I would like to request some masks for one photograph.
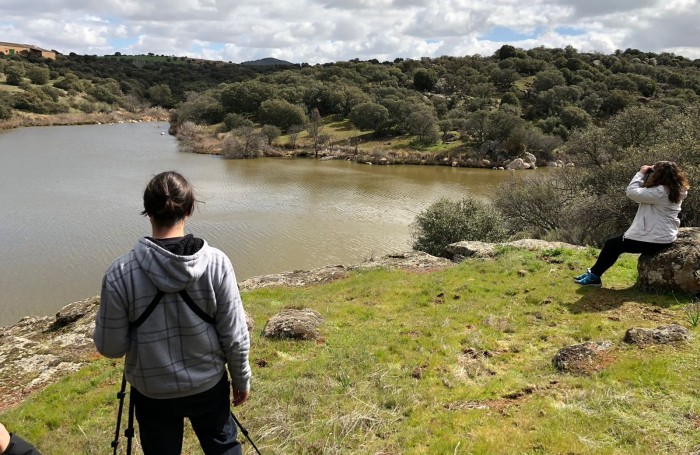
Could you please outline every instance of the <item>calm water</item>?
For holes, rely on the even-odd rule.
[[[98,294],[103,272],[115,258],[129,251],[140,236],[151,234],[147,218],[139,216],[143,188],[152,175],[173,168],[190,178],[204,202],[188,224],[188,230],[229,254],[239,279],[281,271],[313,268],[329,264],[353,264],[371,256],[410,249],[409,226],[415,215],[440,197],[460,198],[469,193],[485,196],[509,173],[482,170],[405,166],[370,166],[338,161],[267,159],[230,161],[211,156],[179,153],[164,123],[31,128],[0,133],[0,325],[9,325],[25,315],[51,315],[67,303]]]

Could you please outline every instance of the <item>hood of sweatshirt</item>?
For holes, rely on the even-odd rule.
[[[206,271],[209,260],[209,248],[207,242],[202,240],[202,247],[192,254],[179,255],[167,250],[155,242],[147,238],[141,238],[134,248],[135,259],[154,285],[159,289],[167,293],[174,293],[186,288],[199,279]]]

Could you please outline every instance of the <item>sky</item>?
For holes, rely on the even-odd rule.
[[[153,53],[157,55],[185,56],[238,63],[268,57],[313,64],[354,59],[389,61],[399,58],[481,55],[488,56],[505,44],[525,49],[541,46],[562,48],[570,45],[582,52],[612,53],[618,49],[634,48],[647,52],[669,52],[692,59],[700,59],[700,0],[290,0],[0,0],[0,41],[30,44],[64,53],[97,55]]]

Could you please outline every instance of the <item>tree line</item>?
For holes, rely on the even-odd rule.
[[[7,118],[14,110],[48,114],[76,110],[88,112],[121,108],[135,111],[151,104],[175,110],[174,126],[187,121],[202,125],[220,125],[224,129],[241,122],[241,117],[259,126],[268,125],[280,128],[282,134],[305,125],[312,114],[350,120],[356,127],[382,136],[414,135],[418,144],[435,143],[454,131],[473,155],[503,159],[529,151],[542,160],[553,159],[553,152],[576,130],[599,124],[627,107],[644,105],[653,109],[679,108],[697,103],[700,93],[700,62],[669,53],[646,53],[632,48],[608,55],[578,52],[574,47],[521,49],[506,44],[490,56],[479,56],[397,59],[391,62],[353,60],[323,64],[288,67],[248,67],[231,63],[193,60],[181,57],[59,55],[55,61],[20,55],[0,59],[0,69],[5,75],[6,83],[22,89],[15,92],[0,91],[0,116]]]

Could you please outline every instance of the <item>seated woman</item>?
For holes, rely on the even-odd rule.
[[[626,191],[626,196],[639,204],[636,215],[630,227],[623,235],[611,238],[606,241],[595,264],[583,274],[574,278],[579,285],[594,286],[602,286],[601,277],[616,261],[622,253],[653,254],[669,246],[676,239],[680,223],[679,216],[682,201],[687,195],[689,184],[685,174],[675,162],[661,161],[652,166],[643,165],[630,182]]]

